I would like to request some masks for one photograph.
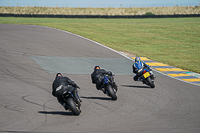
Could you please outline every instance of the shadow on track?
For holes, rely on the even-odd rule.
[[[141,86],[129,85],[120,85],[124,87],[137,88],[144,88],[153,89],[148,86]]]
[[[93,99],[106,100],[113,100],[110,98],[98,97],[80,97],[82,98],[89,99]]]
[[[38,111],[38,113],[45,114],[59,115],[68,115],[73,116],[75,115],[71,112],[57,111]]]

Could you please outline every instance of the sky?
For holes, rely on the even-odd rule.
[[[100,8],[107,7],[149,7],[158,6],[156,7],[163,6],[176,6],[174,5],[183,6],[189,6],[187,5],[196,6],[200,6],[200,0],[0,0],[0,6],[24,6],[51,7],[95,7],[93,8],[100,7]]]

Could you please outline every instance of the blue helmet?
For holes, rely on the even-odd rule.
[[[140,57],[136,57],[135,60],[135,62],[140,61],[141,63],[141,61]]]

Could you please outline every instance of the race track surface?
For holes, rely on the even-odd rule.
[[[155,72],[156,78],[155,83],[156,87],[152,89],[140,82],[135,82],[132,80],[133,76],[131,68],[133,61],[128,59],[116,52],[106,48],[89,40],[69,33],[54,29],[40,26],[16,25],[8,25],[0,24],[0,91],[0,133],[7,133],[68,133],[138,133],[200,133],[200,87],[195,85],[186,83]],[[64,109],[51,94],[52,89],[51,86],[57,72],[62,72],[77,83],[81,87],[79,94],[82,100],[82,111],[79,116],[75,116],[70,112]],[[94,84],[92,84],[90,75],[95,65],[100,65],[107,70],[111,70],[116,75],[115,80],[119,89],[117,93],[118,98],[117,101],[113,101],[106,95],[96,89]]]

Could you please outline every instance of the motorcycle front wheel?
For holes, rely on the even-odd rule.
[[[106,91],[107,89],[108,94],[112,99],[113,100],[117,100],[117,98],[116,94],[112,88],[112,86],[110,84],[106,86]]]
[[[73,98],[68,98],[67,101],[67,103],[70,109],[74,114],[75,115],[79,115],[81,111],[80,108],[80,106],[75,102]]]

